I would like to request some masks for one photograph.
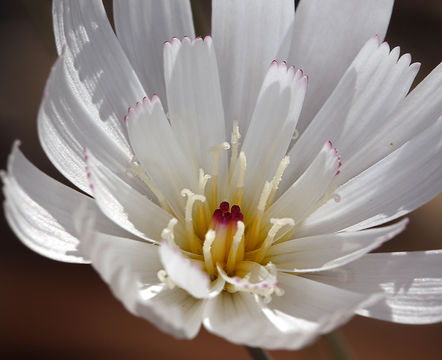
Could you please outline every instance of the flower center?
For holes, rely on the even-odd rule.
[[[244,152],[238,152],[240,134],[237,127],[234,127],[231,144],[223,143],[210,149],[213,155],[212,168],[208,175],[200,168],[198,194],[184,188],[181,193],[186,199],[183,221],[177,221],[184,231],[186,242],[181,247],[184,252],[189,252],[193,260],[200,261],[211,280],[215,282],[221,278],[225,281],[225,290],[230,292],[245,291],[263,296],[269,302],[273,293],[281,295],[282,291],[277,286],[276,269],[266,257],[268,250],[277,241],[288,237],[295,224],[293,219],[287,218],[276,219],[272,218],[266,220],[265,213],[272,203],[283,173],[289,162],[288,156],[283,158],[272,180],[265,183],[254,208],[248,207],[246,216],[242,211],[245,173],[247,161]],[[220,177],[220,152],[230,149],[232,154],[228,171],[225,178]],[[219,197],[224,201],[218,202]]]
[[[289,218],[278,219],[265,217],[266,210],[271,206],[284,171],[290,162],[288,157],[283,158],[272,180],[265,182],[261,192],[257,194],[255,205],[247,204],[246,213],[242,212],[243,204],[244,182],[247,164],[245,152],[239,152],[240,133],[237,124],[233,128],[231,143],[224,142],[218,146],[208,149],[212,154],[212,164],[209,174],[200,168],[198,186],[195,190],[183,189],[180,194],[185,198],[183,213],[174,213],[159,192],[158,198],[161,206],[175,216],[161,234],[164,241],[177,245],[181,250],[182,255],[200,264],[213,282],[221,280],[225,282],[224,289],[229,292],[246,291],[262,296],[269,302],[273,292],[281,296],[282,292],[277,286],[276,267],[265,257],[273,243],[290,237],[295,224],[293,219]],[[222,170],[221,153],[227,150],[232,151],[228,168]],[[159,276],[170,286],[174,286],[173,280],[163,270]],[[131,169],[132,173],[140,172],[135,162],[136,169]]]

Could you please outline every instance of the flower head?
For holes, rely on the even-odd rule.
[[[54,25],[59,57],[50,75],[39,114],[39,132],[43,148],[57,168],[90,197],[59,184],[34,168],[15,146],[3,178],[7,219],[23,243],[45,256],[66,262],[91,263],[130,312],[154,322],[160,329],[180,337],[194,337],[202,324],[210,331],[233,342],[256,346],[296,349],[347,321],[354,314],[407,323],[428,323],[442,320],[440,252],[367,254],[403,230],[408,220],[376,228],[409,212],[441,192],[442,66],[437,67],[412,93],[407,94],[420,65],[381,41],[388,23],[393,1],[348,1],[335,8],[335,1],[305,0],[298,8],[295,23],[293,1],[237,1],[213,0],[212,37],[195,38],[189,3],[181,0],[114,2],[116,38],[100,1],[55,1]]]

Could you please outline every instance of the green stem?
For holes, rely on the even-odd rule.
[[[338,360],[351,360],[356,358],[352,354],[352,352],[347,343],[341,334],[337,330],[326,335],[325,334],[325,338],[329,344],[335,359]]]
[[[260,348],[245,346],[246,349],[253,360],[272,360],[271,356],[264,350]]]

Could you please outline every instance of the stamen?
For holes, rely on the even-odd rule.
[[[197,206],[197,218],[198,220],[196,225],[196,229],[197,235],[201,238],[203,238],[208,225],[209,220],[211,215],[209,207],[206,201]],[[208,180],[212,177],[208,174],[204,174],[204,170],[200,168],[199,173],[199,181],[198,190],[199,194],[205,194],[205,190]]]
[[[224,142],[217,146],[209,148],[209,151],[213,152],[213,159],[211,179],[211,183],[209,192],[210,196],[209,198],[210,204],[209,204],[211,208],[214,208],[218,202],[218,186],[219,164],[219,160],[220,152],[224,150],[230,150],[230,143]]]
[[[236,276],[230,277],[217,263],[217,268],[220,276],[226,281],[225,290],[231,293],[244,292],[260,296],[265,304],[271,301],[273,293],[279,296],[284,295],[284,291],[278,287],[276,266],[270,262],[265,266],[260,265],[255,262],[243,261],[238,264],[236,271]],[[239,274],[243,274],[241,278]]]
[[[295,223],[293,219],[289,218],[281,218],[277,219],[273,218],[269,220],[271,221],[272,226],[268,232],[267,236],[257,253],[254,254],[254,261],[261,262],[264,258],[268,250],[275,241],[275,237],[280,229],[285,226],[290,226],[290,228],[294,227]]]
[[[145,171],[136,160],[135,157],[131,161],[131,166],[127,170],[127,172],[132,174],[137,177],[145,183],[152,192],[157,198],[162,208],[169,212],[169,213],[173,214],[173,212],[169,206],[165,197],[161,192],[152,179],[148,177]]]
[[[273,186],[272,182],[268,182],[266,181],[261,194],[260,197],[257,209],[259,213],[260,212],[264,212],[268,200]]]
[[[284,172],[288,166],[290,162],[290,158],[286,155],[281,161],[273,179],[272,180],[272,187],[271,192],[268,199],[266,208],[267,207],[269,207],[272,203],[277,190],[282,178]]]
[[[207,184],[208,180],[212,177],[208,174],[204,174],[204,170],[203,169],[199,169],[199,181],[198,192],[201,194],[205,194],[205,188]]]
[[[187,201],[185,207],[185,220],[186,232],[188,241],[191,251],[200,254],[201,252],[201,244],[197,239],[194,231],[193,222],[193,206],[196,201],[205,202],[206,200],[205,196],[201,195],[195,194],[188,189],[184,189],[180,192],[183,197],[187,197]]]
[[[157,276],[160,281],[161,282],[165,284],[169,289],[172,289],[176,287],[176,285],[171,279],[168,275],[166,271],[164,269],[157,271]]]
[[[176,218],[171,218],[173,219],[170,219],[167,227],[162,230],[161,235],[162,239],[168,242],[170,246],[174,245],[176,246],[176,244],[174,238],[174,228],[178,221]]]
[[[241,152],[239,156],[239,170],[236,187],[234,195],[233,203],[237,204],[241,207],[242,207],[244,184],[245,174],[247,165],[245,153]]]
[[[203,250],[204,260],[207,272],[212,278],[215,274],[215,269],[211,252],[212,245],[215,239],[216,234],[214,230],[210,230],[205,234],[205,239],[203,245]]]
[[[262,191],[257,208],[257,211],[253,219],[253,222],[250,229],[247,234],[246,251],[250,251],[255,249],[258,243],[259,239],[259,231],[261,227],[262,220],[267,201],[272,189],[272,182],[266,182]]]
[[[243,237],[245,229],[244,223],[241,221],[237,221],[237,230],[234,236],[228,257],[226,268],[226,271],[229,275],[233,272],[236,265],[238,259],[244,256],[238,253],[244,252],[244,246]],[[240,244],[242,249],[242,252],[240,248]],[[232,208],[232,214],[233,212],[233,206]]]
[[[230,184],[231,181],[238,157],[238,151],[240,142],[239,141],[241,137],[239,129],[238,123],[236,120],[233,124],[233,128],[231,138],[231,158],[229,170],[229,175],[228,180]]]

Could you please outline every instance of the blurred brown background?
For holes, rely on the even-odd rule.
[[[204,331],[193,341],[178,341],[160,332],[146,321],[133,317],[118,302],[90,266],[62,264],[34,254],[19,242],[6,224],[4,217],[0,215],[2,244],[0,250],[0,359],[166,359],[224,359],[228,357],[236,359],[249,359],[246,351],[241,347],[231,344]],[[52,37],[50,0],[0,0],[0,70],[1,168],[5,168],[6,159],[14,139],[21,139],[23,152],[41,169],[60,180],[64,181],[44,155],[38,143],[36,128],[36,116],[42,92],[49,70],[55,59],[55,51]],[[357,359],[440,359],[442,352],[442,324],[421,326],[399,325],[357,317],[342,328],[342,334]],[[395,7],[387,39],[392,46],[401,45],[402,52],[411,52],[414,61],[423,62],[417,82],[442,60],[441,36],[442,32],[442,4],[440,0],[399,0]],[[411,215],[411,223],[406,232],[383,247],[380,251],[421,250],[442,248],[442,195]],[[313,345],[297,353],[281,351],[271,352],[275,359],[334,359],[329,353],[329,343],[323,337]],[[210,25],[206,14],[210,12],[208,0],[194,1],[195,18],[200,22],[198,32],[205,33]]]

